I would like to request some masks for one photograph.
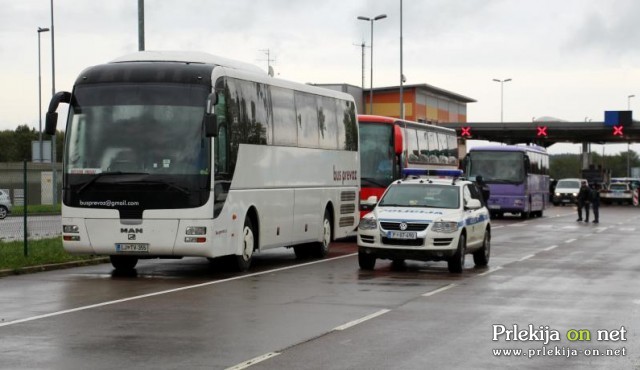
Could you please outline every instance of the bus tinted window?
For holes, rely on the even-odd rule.
[[[318,109],[315,96],[307,93],[295,92],[295,101],[297,118],[298,132],[298,145],[302,147],[317,148],[319,143]]]
[[[318,113],[319,137],[319,147],[325,149],[337,149],[338,131],[336,117],[336,107],[332,99],[327,97],[318,97],[318,104],[319,108]]]
[[[349,101],[339,101],[337,108],[338,132],[338,141],[339,149],[344,150],[357,151],[359,142],[358,135],[358,130],[354,103]]]
[[[271,93],[271,99],[273,108],[274,134],[273,143],[276,145],[297,146],[297,130],[296,117],[294,101],[294,91],[286,89],[272,86],[270,89]]]

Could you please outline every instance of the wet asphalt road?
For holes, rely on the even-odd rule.
[[[282,249],[255,256],[255,266],[247,275],[226,271],[222,264],[211,266],[205,259],[153,260],[140,262],[135,276],[116,276],[108,264],[0,278],[0,369],[106,369],[123,368],[164,369],[220,369],[247,366],[251,369],[433,369],[557,368],[640,369],[640,286],[637,282],[640,269],[640,208],[614,206],[601,208],[601,224],[577,223],[571,207],[551,208],[544,217],[524,221],[514,217],[493,221],[492,254],[489,269],[475,269],[470,255],[462,275],[448,274],[445,262],[407,262],[404,267],[393,269],[389,261],[378,261],[373,272],[358,270],[355,242],[334,242],[330,256],[323,260],[296,260],[292,250]],[[497,356],[495,350],[522,349],[525,355]],[[516,324],[519,330],[509,338],[505,335],[494,336],[494,330],[513,330]]]

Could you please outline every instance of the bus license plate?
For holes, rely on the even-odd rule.
[[[397,239],[415,239],[417,238],[417,234],[416,232],[396,231],[388,231],[387,236],[388,238]]]
[[[116,252],[121,253],[148,253],[149,251],[149,244],[147,243],[117,243],[115,244]]]
[[[499,209],[502,207],[498,204],[491,204],[487,206],[489,207],[487,208],[492,209]]]

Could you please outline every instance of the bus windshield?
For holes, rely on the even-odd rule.
[[[105,172],[113,172],[182,175],[209,174],[210,164],[208,139],[203,135],[202,122],[207,91],[205,86],[190,85],[132,84],[77,85],[70,108],[69,125],[67,131],[68,143],[65,167],[66,174],[95,174]]]
[[[387,187],[393,180],[393,162],[394,158],[393,137],[393,125],[368,123],[370,124],[360,125],[360,147],[361,169],[361,179],[363,187]]]
[[[62,199],[67,206],[79,206],[100,204],[117,199],[127,199],[140,210],[145,209],[200,207],[208,200],[210,185],[210,140],[204,135],[202,125],[205,103],[208,92],[206,86],[151,83],[145,84],[126,84],[108,83],[76,86],[69,110],[64,163],[65,191]]]
[[[508,183],[519,184],[524,182],[525,176],[523,154],[520,152],[494,151],[474,151],[469,154],[469,178],[474,179],[480,174],[486,183]]]

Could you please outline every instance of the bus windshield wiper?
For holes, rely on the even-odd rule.
[[[148,173],[136,173],[117,171],[111,171],[107,172],[102,172],[95,175],[92,179],[88,181],[77,190],[76,193],[79,194],[81,193],[87,188],[98,180],[104,177],[110,176],[127,175],[148,175]]]
[[[160,180],[155,180],[141,179],[143,180],[121,182],[121,184],[138,185],[164,185],[172,189],[178,190],[179,191],[187,195],[190,195],[190,191],[188,189],[166,181]]]

